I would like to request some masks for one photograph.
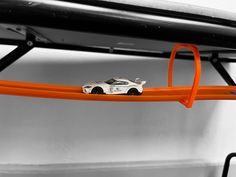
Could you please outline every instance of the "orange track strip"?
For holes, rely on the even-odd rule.
[[[158,88],[144,88],[143,94],[138,96],[118,95],[108,95],[86,94],[82,93],[82,89],[81,86],[69,86],[48,84],[44,84],[24,82],[10,81],[0,80],[0,94],[20,96],[24,96],[46,98],[64,99],[73,100],[82,100],[105,101],[111,101],[134,102],[146,102],[169,101],[178,101],[187,107],[187,108],[191,108],[194,100],[236,100],[236,86],[199,86],[200,80],[201,70],[201,66],[200,55],[198,50],[196,46],[189,44],[177,44],[172,51],[170,58],[169,66],[168,71],[168,87]],[[173,66],[176,52],[182,48],[186,48],[193,52],[194,56],[195,68],[195,72],[193,84],[192,86],[186,86],[174,87],[172,86]]]
[[[177,87],[165,88],[167,87],[159,88],[145,88],[143,94],[139,96],[117,95],[100,95],[86,94],[82,93],[82,90],[80,86],[70,86],[47,84],[40,84],[23,82],[9,81],[0,81],[0,94],[12,95],[19,96],[25,96],[47,98],[65,99],[72,100],[83,100],[104,101],[108,101],[137,102],[145,102],[168,101],[180,101],[186,98],[191,91],[191,87]],[[195,100],[236,100],[236,96],[230,92],[236,92],[236,86],[199,86]]]

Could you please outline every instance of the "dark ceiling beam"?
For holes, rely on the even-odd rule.
[[[83,3],[68,2],[62,1],[60,5],[58,5],[57,1],[38,1],[36,2],[28,0],[1,0],[0,5],[0,23],[16,24],[61,29],[111,35],[132,37],[139,38],[174,42],[185,43],[190,43],[198,45],[206,45],[218,47],[222,47],[236,49],[236,39],[235,22],[230,22],[223,19],[209,22],[202,21],[206,16],[196,16],[192,14],[188,14],[189,19],[183,18],[173,12],[173,16],[163,13],[160,16],[152,13],[145,13],[141,11],[141,8],[131,11],[131,9],[123,10],[111,7],[104,7],[86,4],[84,0]],[[161,11],[157,9],[156,12]],[[197,26],[196,23],[200,23]]]

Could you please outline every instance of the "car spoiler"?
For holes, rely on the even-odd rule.
[[[141,80],[140,78],[136,78],[135,81],[135,83],[143,85],[146,84],[146,81]]]

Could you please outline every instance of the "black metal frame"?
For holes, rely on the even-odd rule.
[[[17,45],[17,48],[12,51],[1,59],[0,62],[0,72],[1,72],[21,57],[28,52],[34,47],[44,48],[55,49],[71,50],[87,52],[103,53],[116,54],[123,55],[142,56],[160,58],[169,58],[170,54],[170,53],[147,52],[143,51],[134,51],[118,49],[113,48],[112,50],[109,48],[90,47],[86,46],[70,45],[61,44],[49,43],[43,43],[35,41],[29,40],[26,41],[8,40],[3,39],[2,41],[0,38],[0,44],[13,45]],[[179,54],[175,57],[182,60],[186,60],[193,59],[193,57],[189,55],[183,55]],[[207,61],[208,59],[206,56],[201,59]]]
[[[169,52],[158,52],[142,51],[130,50],[111,48],[104,48],[84,46],[72,45],[65,44],[49,43],[40,42],[35,40],[35,36],[32,34],[28,33],[25,41],[20,40],[0,39],[0,43],[3,44],[11,45],[15,45],[19,46],[0,60],[0,72],[7,68],[9,66],[25,54],[35,47],[55,49],[72,50],[88,52],[104,53],[124,55],[141,56],[147,57],[164,58],[169,58],[171,53]],[[206,56],[202,56],[201,59],[203,61],[210,61],[210,62],[219,73],[222,77],[227,83],[228,85],[232,85],[235,86],[236,84],[232,78],[230,76],[221,63],[222,62],[228,63],[231,62],[236,62],[236,60],[227,58],[219,58],[218,53],[219,52],[225,53],[230,52],[236,52],[233,50],[225,50],[221,51],[214,51],[211,57]],[[193,56],[189,55],[187,55],[189,54],[184,52],[183,53],[179,53],[176,55],[176,59],[187,60],[193,59]],[[207,53],[211,53],[211,51],[207,51]]]
[[[235,152],[233,153],[228,154],[225,160],[224,167],[223,168],[222,177],[227,177],[228,175],[229,168],[230,166],[230,162],[233,157],[236,157],[236,153]]]
[[[236,83],[235,82],[231,77],[222,64],[219,58],[219,57],[218,53],[213,53],[209,60],[213,67],[217,70],[220,75],[225,81],[229,86],[236,86]]]
[[[8,1],[10,0],[2,0],[0,3],[0,22],[8,24],[20,24],[30,29],[31,26],[47,27],[52,28],[78,31],[82,31],[100,34],[134,37],[147,39],[168,41],[186,43],[193,43],[197,45],[206,45],[229,48],[229,50],[225,49],[221,51],[215,51],[209,60],[209,55],[204,55],[200,58],[204,61],[209,61],[229,85],[234,85],[236,84],[224,68],[221,62],[236,62],[236,59],[224,58],[219,58],[217,53],[224,53],[231,52],[236,53],[236,34],[229,35],[225,30],[218,30],[214,32],[206,30],[199,30],[194,27],[185,29],[183,25],[173,25],[168,26],[157,19],[143,17],[142,14],[153,15],[164,17],[176,18],[221,25],[223,27],[236,27],[236,21],[186,13],[172,11],[161,9],[157,9],[117,3],[104,1],[92,0],[81,0],[80,2],[73,0],[66,1],[89,6],[90,7],[98,7],[105,8],[104,12],[88,9],[83,6],[76,8],[68,8],[54,4],[40,3],[35,4],[29,0],[22,1],[18,0]],[[18,47],[0,60],[0,72],[9,66],[22,56],[28,52],[34,47],[83,51],[89,52],[108,53],[126,55],[143,56],[152,57],[169,58],[171,52],[159,52],[145,51],[129,50],[113,48],[107,48],[54,43],[53,41],[41,42],[43,41],[36,41],[32,30],[28,30],[26,40],[0,39],[1,44],[17,45]],[[177,53],[176,58],[188,60],[194,58],[187,53]],[[202,54],[211,54],[213,51],[206,51]],[[124,13],[124,11],[131,13],[131,16],[125,16],[129,13]],[[28,17],[30,13],[31,18]]]
[[[26,37],[26,41],[25,41],[21,43],[12,51],[3,57],[0,61],[0,72],[2,72],[4,70],[16,61],[21,57],[30,51],[34,46],[35,40],[35,36],[34,36],[31,34],[27,33]]]

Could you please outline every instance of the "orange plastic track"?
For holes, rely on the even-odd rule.
[[[188,96],[188,97],[181,100],[179,101],[183,104],[188,108],[192,107],[192,105],[196,97],[198,88],[200,82],[201,70],[201,61],[199,52],[197,47],[193,45],[189,44],[176,44],[176,45],[173,49],[170,58],[168,70],[168,87],[170,88],[174,87],[172,86],[173,74],[173,67],[174,61],[177,51],[183,48],[186,48],[193,52],[194,58],[195,68],[195,72],[193,84],[191,90],[191,91]]]
[[[0,94],[20,96],[24,96],[46,98],[62,99],[73,100],[82,100],[105,101],[111,101],[134,102],[147,102],[170,101],[178,101],[185,105],[188,108],[192,107],[194,100],[236,100],[236,86],[199,86],[200,79],[201,69],[200,55],[197,48],[193,45],[187,44],[177,44],[174,48],[171,55],[169,64],[168,73],[168,87],[156,88],[144,88],[143,94],[138,96],[120,95],[106,95],[86,94],[82,93],[82,89],[81,86],[69,86],[48,84],[44,84],[12,81],[0,80]],[[187,48],[193,52],[195,60],[195,72],[193,84],[192,86],[181,86],[175,87],[172,85],[173,65],[175,56],[177,51],[182,48]]]

